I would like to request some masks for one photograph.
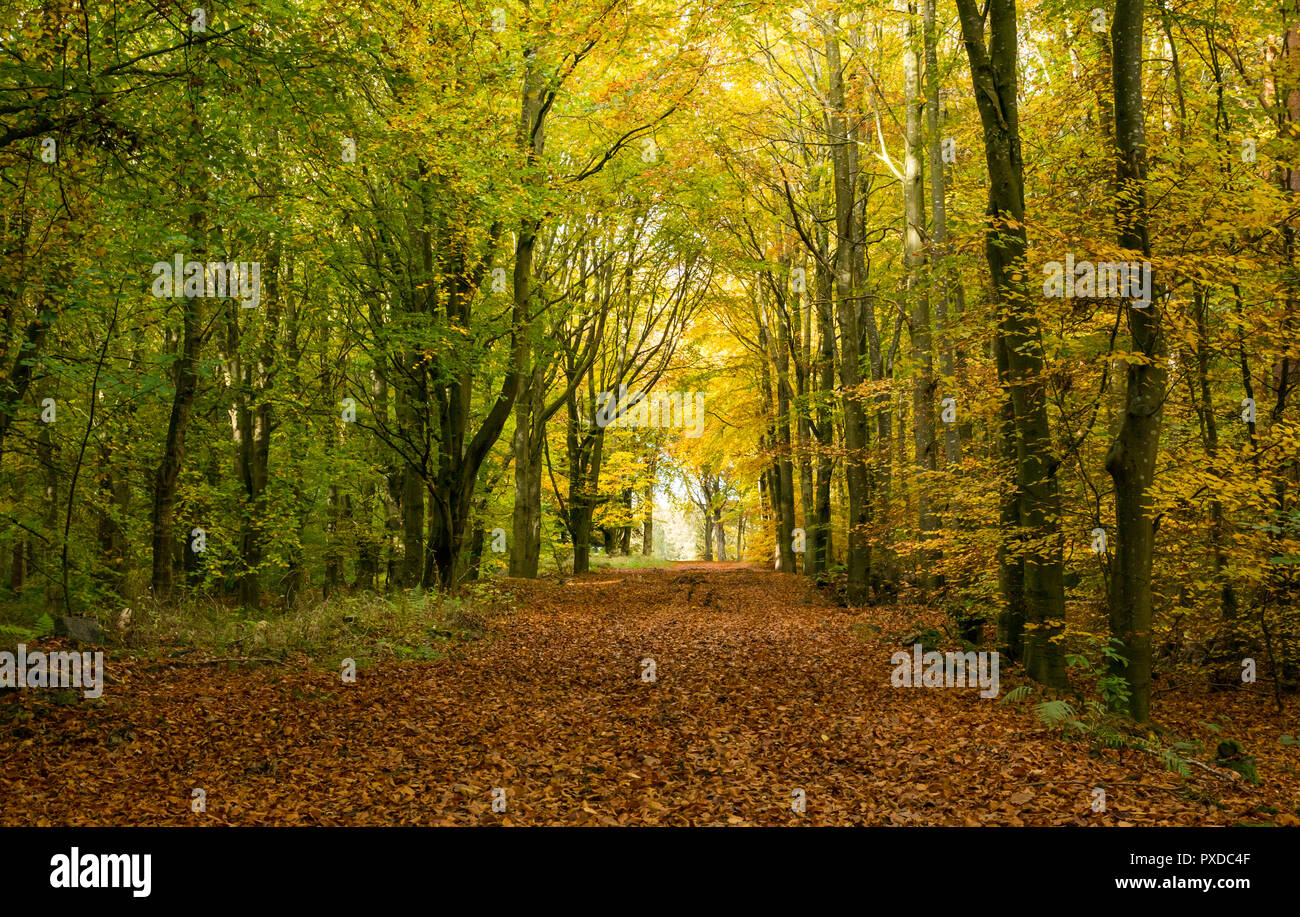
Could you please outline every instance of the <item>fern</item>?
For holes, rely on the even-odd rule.
[[[1167,769],[1185,778],[1190,778],[1191,774],[1190,768],[1186,760],[1169,748],[1163,748],[1160,752],[1160,757]]]
[[[35,631],[29,628],[18,625],[0,624],[0,639],[11,639],[17,642],[22,643],[34,640],[38,635]]]
[[[1107,748],[1114,749],[1118,749],[1126,747],[1128,742],[1125,737],[1108,726],[1102,725],[1095,730],[1095,737],[1100,744]]]
[[[1000,704],[1017,703],[1030,697],[1033,693],[1033,688],[1027,685],[1022,685],[1006,693],[998,702]]]
[[[1058,726],[1067,721],[1075,721],[1076,713],[1073,707],[1065,701],[1059,700],[1043,701],[1036,707],[1036,711],[1041,721],[1050,726]]]

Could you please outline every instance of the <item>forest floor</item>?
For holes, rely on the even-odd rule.
[[[323,664],[167,664],[110,650],[103,698],[56,705],[41,690],[0,693],[0,825],[474,825],[1167,825],[1300,824],[1300,747],[1282,743],[1283,733],[1296,733],[1294,704],[1280,716],[1265,693],[1162,691],[1154,699],[1153,720],[1205,743],[1204,763],[1222,735],[1237,738],[1257,759],[1260,787],[1210,764],[1182,778],[1143,750],[1099,748],[1040,723],[1031,702],[1008,704],[981,697],[978,689],[892,688],[890,658],[916,623],[916,608],[834,608],[802,579],[740,564],[680,564],[669,569],[613,570],[561,580],[505,582],[490,634],[436,661],[380,663],[346,684]],[[1001,696],[1024,681],[1007,666],[1001,671]],[[1094,788],[1106,789],[1105,812],[1093,812]],[[205,812],[193,812],[194,789],[205,791]],[[803,789],[806,812],[792,811],[795,789]],[[505,812],[492,811],[497,789],[504,789]],[[654,660],[654,682],[643,680],[645,658]]]

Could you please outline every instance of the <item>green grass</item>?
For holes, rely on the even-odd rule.
[[[638,553],[628,556],[612,556],[594,552],[589,555],[589,565],[592,570],[619,569],[641,569],[669,567],[676,561],[655,557],[646,557]],[[553,547],[544,545],[539,560],[539,575],[554,575],[571,572],[567,569],[562,572],[557,565],[555,556],[558,551],[564,559],[566,568],[572,564],[572,553],[570,545],[557,545]]]
[[[642,555],[620,556],[597,555],[593,554],[590,559],[590,565],[592,569],[634,569],[661,568],[671,566],[675,561],[654,557],[646,557]]]
[[[147,656],[166,657],[180,655],[219,658],[263,657],[281,659],[300,654],[334,667],[342,658],[353,658],[361,667],[383,659],[433,660],[445,657],[454,645],[487,637],[499,622],[513,613],[513,597],[488,582],[455,596],[411,590],[388,594],[360,593],[302,605],[286,612],[247,612],[208,598],[193,598],[167,605],[146,605],[133,608],[130,625],[120,630],[116,621],[103,620],[111,641]],[[0,624],[0,644],[27,643],[41,635],[35,626]]]

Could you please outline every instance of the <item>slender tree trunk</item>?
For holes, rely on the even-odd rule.
[[[648,557],[653,556],[654,544],[654,508],[653,499],[654,485],[652,481],[644,486],[643,497],[642,555]],[[654,469],[653,460],[650,467],[650,473],[653,479]]]
[[[151,589],[156,600],[165,602],[170,599],[173,582],[174,516],[179,476],[186,452],[186,436],[197,389],[197,365],[203,330],[202,299],[182,296],[178,298],[182,316],[182,337],[180,354],[173,368],[174,392],[164,449],[155,475],[151,525],[152,557]],[[189,225],[194,260],[204,261],[207,249],[201,201],[205,198],[206,169],[195,160],[188,164],[189,177],[188,185],[196,201],[191,212]],[[190,141],[200,150],[203,144],[203,127],[195,91],[192,87],[189,101]],[[174,285],[183,282],[181,278],[173,278]]]
[[[618,527],[618,550],[622,556],[631,556],[631,524],[625,524]],[[622,496],[622,503],[624,511],[624,518],[630,520],[632,516],[632,489],[624,489]]]
[[[918,555],[918,579],[923,597],[931,590],[933,583],[933,558],[928,546],[937,525],[931,506],[930,490],[936,465],[933,353],[929,295],[923,275],[925,261],[922,238],[926,228],[922,159],[922,96],[915,32],[915,6],[909,5],[903,62],[906,108],[904,180],[904,256],[911,309],[910,336],[912,346],[914,459],[917,481],[918,534],[922,547]]]
[[[832,539],[831,484],[834,473],[833,447],[834,425],[831,410],[835,381],[835,332],[833,302],[833,274],[819,263],[817,271],[819,338],[818,374],[819,378],[819,395],[816,408],[818,449],[816,491],[816,521],[810,537],[811,550],[816,560],[816,571],[821,572],[829,570],[834,558]],[[828,251],[823,230],[818,242],[824,254]]]
[[[398,582],[405,589],[420,585],[424,571],[425,494],[427,473],[427,384],[424,359],[417,352],[408,350],[403,355],[397,368],[396,413],[403,457],[400,473],[400,506],[403,553]]]
[[[152,514],[152,591],[156,600],[164,602],[170,598],[173,584],[174,516],[179,476],[186,454],[185,439],[197,390],[197,364],[202,333],[201,298],[180,297],[179,303],[182,316],[182,338],[180,355],[174,366],[175,387],[164,448],[155,474]],[[195,238],[199,238],[201,217],[196,214],[191,223]],[[197,255],[201,258],[204,250],[200,248]]]
[[[1221,474],[1219,452],[1219,432],[1210,384],[1211,346],[1208,318],[1210,295],[1204,284],[1197,282],[1192,285],[1191,322],[1196,332],[1195,349],[1190,362],[1195,368],[1195,379],[1189,379],[1207,460],[1213,473]],[[1219,680],[1228,681],[1239,671],[1239,661],[1242,655],[1237,634],[1238,600],[1228,568],[1228,559],[1225,547],[1228,531],[1222,501],[1216,496],[1209,500],[1210,544],[1215,582],[1219,584],[1220,618],[1223,625],[1223,645],[1218,653]]]
[[[1158,296],[1145,306],[1127,297],[1121,306],[1127,314],[1133,350],[1143,358],[1128,362],[1124,408],[1120,430],[1104,461],[1115,485],[1116,525],[1110,599],[1111,633],[1120,639],[1127,666],[1118,666],[1115,673],[1127,678],[1131,687],[1130,712],[1137,722],[1148,721],[1152,667],[1151,636],[1153,597],[1151,578],[1155,532],[1151,491],[1159,445],[1159,430],[1167,376]],[[1143,0],[1118,0],[1113,27],[1118,245],[1149,260],[1150,253],[1145,206],[1146,150],[1142,80]]]
[[[383,545],[389,517],[387,493],[381,494],[381,482],[372,478],[365,481],[362,487],[361,512],[364,522],[360,532],[355,587],[359,590],[373,591],[378,589],[378,585]],[[387,401],[387,385],[383,374],[375,370],[371,375],[370,384],[371,402],[374,407],[374,422],[377,430],[388,430]],[[379,453],[377,457],[382,465],[385,447],[373,438],[366,444]]]
[[[854,211],[854,185],[848,148],[843,74],[838,37],[832,33],[826,40],[830,110],[828,119],[834,179],[837,240],[834,267],[842,356],[840,368],[844,420],[845,474],[848,492],[848,532],[847,597],[850,604],[859,605],[867,602],[870,587],[871,553],[868,531],[870,521],[866,419],[863,403],[855,390],[861,382],[859,304],[853,269]]]
[[[953,406],[964,414],[960,386],[955,384],[953,346],[950,331],[950,307],[954,288],[961,282],[950,261],[946,213],[946,195],[947,179],[943,155],[944,139],[941,132],[940,84],[937,43],[936,0],[925,0],[923,25],[924,31],[931,209],[930,260],[935,281],[934,322],[939,364],[939,391],[945,397],[954,398]],[[958,423],[945,420],[942,427],[944,464],[951,467],[960,462],[960,429]]]
[[[812,439],[812,409],[810,391],[813,383],[811,369],[812,297],[805,297],[801,291],[795,291],[791,297],[791,326],[794,337],[794,350],[799,357],[795,360],[797,405],[796,412],[796,437],[798,456],[801,518],[806,540],[811,540],[815,529],[815,482],[813,474]],[[808,550],[806,544],[803,559],[805,573],[814,574],[820,570],[816,549]]]
[[[777,454],[776,469],[778,477],[778,538],[777,569],[786,572],[797,572],[797,562],[792,543],[795,524],[795,510],[793,468],[791,457],[791,391],[789,375],[789,357],[790,343],[787,323],[782,315],[776,317],[775,365],[776,379],[776,420]]]
[[[60,503],[59,489],[60,469],[56,459],[56,448],[53,436],[53,423],[42,423],[37,437],[36,455],[44,476],[44,501],[41,515],[44,529],[52,544],[57,544],[53,540],[58,532],[58,511]],[[44,609],[51,614],[56,613],[63,603],[60,591],[60,579],[56,574],[57,558],[46,554],[43,562],[44,596]]]
[[[303,416],[297,412],[286,412],[287,443],[290,489],[295,510],[292,515],[293,537],[288,549],[288,568],[285,573],[282,586],[282,603],[286,611],[294,606],[307,584],[307,579],[302,548],[307,519],[307,504],[304,480],[305,448],[308,426]],[[285,289],[286,352],[289,390],[297,397],[305,394],[301,376],[301,318],[297,301],[292,294],[293,284],[293,260],[289,259],[284,263]]]
[[[342,580],[342,556],[338,546],[340,524],[342,517],[342,498],[338,484],[331,484],[327,490],[326,545],[324,556],[324,574],[323,597],[328,600],[337,593]]]
[[[709,505],[709,498],[710,492],[706,491],[706,502],[700,507],[705,548],[705,561],[711,563],[714,559],[714,539],[715,529]]]
[[[123,522],[130,518],[131,504],[131,487],[127,477],[114,471],[108,449],[103,447],[101,457],[101,466],[107,470],[101,477],[102,499],[106,505],[99,515],[98,533],[102,560],[107,570],[106,585],[119,598],[126,598],[127,574],[131,568],[130,543]]]

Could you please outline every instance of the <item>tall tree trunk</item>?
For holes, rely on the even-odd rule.
[[[197,388],[197,365],[203,329],[201,299],[181,295],[180,302],[182,317],[182,337],[180,354],[173,368],[174,392],[164,449],[155,475],[151,525],[152,559],[151,587],[156,600],[165,602],[170,598],[173,582],[174,514],[179,476],[186,452],[186,436]],[[204,261],[207,250],[202,207],[198,205],[205,199],[206,170],[195,152],[188,164],[188,184],[192,197],[196,198],[189,221],[191,250],[195,260]],[[196,87],[192,86],[188,102],[191,141],[196,151],[203,147],[203,126],[199,111]],[[174,292],[179,288],[182,278],[173,278]]]
[[[43,527],[52,545],[56,544],[53,539],[58,533],[58,510],[60,503],[59,489],[60,469],[56,459],[56,448],[53,436],[53,423],[41,423],[37,439],[36,455],[43,472],[45,483],[42,514]],[[53,557],[47,553],[44,558],[44,607],[47,612],[54,615],[63,603],[60,591],[60,577],[56,574]],[[56,392],[53,397],[58,397]]]
[[[1212,473],[1220,475],[1219,434],[1210,383],[1210,368],[1212,357],[1208,315],[1211,295],[1203,283],[1194,282],[1191,303],[1191,318],[1196,335],[1194,353],[1190,361],[1195,368],[1195,380],[1188,380],[1197,412],[1203,447]],[[1231,682],[1239,670],[1239,661],[1243,655],[1237,630],[1239,609],[1237,596],[1229,569],[1225,543],[1228,537],[1228,527],[1222,502],[1216,495],[1209,501],[1210,542],[1215,582],[1219,585],[1220,617],[1223,627],[1223,641],[1216,660],[1219,669],[1216,681]]]
[[[928,545],[937,526],[931,507],[930,491],[937,458],[934,425],[934,394],[933,353],[929,295],[923,275],[925,261],[922,239],[926,226],[922,161],[922,96],[915,31],[915,5],[908,5],[903,63],[906,104],[904,180],[904,256],[911,309],[910,336],[912,346],[914,459],[916,474],[918,536],[921,546],[918,556],[918,580],[923,596],[932,588],[933,560]]]
[[[380,483],[371,477],[363,483],[361,491],[361,513],[363,524],[358,534],[359,538],[355,585],[355,589],[373,591],[377,589],[384,537],[380,534],[385,530],[388,517],[386,500],[380,493]],[[372,371],[370,379],[370,395],[375,417],[373,421],[377,430],[386,430],[388,426],[387,405],[387,384],[382,372]],[[366,445],[379,452],[378,458],[382,463],[384,446],[373,437]],[[375,321],[376,328],[380,325],[380,321]]]
[[[1145,307],[1128,297],[1124,302],[1134,351],[1142,359],[1128,361],[1125,400],[1120,430],[1104,461],[1115,485],[1116,525],[1110,597],[1110,631],[1123,642],[1121,652],[1128,665],[1116,665],[1116,673],[1128,679],[1131,688],[1130,711],[1135,721],[1148,721],[1152,667],[1151,636],[1153,597],[1151,578],[1155,532],[1151,491],[1159,445],[1159,430],[1167,376],[1158,295]],[[1143,0],[1118,0],[1113,25],[1117,214],[1120,247],[1150,259],[1145,198],[1146,150],[1142,80]]]
[[[848,490],[848,518],[847,597],[850,604],[859,605],[867,602],[870,586],[871,552],[867,529],[870,522],[866,418],[863,403],[856,390],[862,380],[860,356],[859,300],[854,277],[854,182],[848,148],[843,73],[838,36],[832,33],[826,40],[830,110],[828,118],[834,181],[836,222],[835,283],[842,355],[840,370],[844,420],[845,474]]]
[[[308,583],[302,548],[307,520],[307,501],[304,481],[305,447],[308,425],[302,413],[286,411],[288,431],[286,436],[288,456],[290,491],[295,509],[292,515],[293,535],[288,550],[288,566],[282,583],[282,602],[285,610],[293,608]],[[305,393],[301,371],[302,348],[301,343],[302,324],[298,301],[293,295],[293,259],[287,259],[283,265],[285,274],[284,292],[286,333],[286,352],[289,390],[299,397]]]
[[[957,417],[966,415],[968,406],[961,403],[961,387],[955,375],[955,357],[952,339],[950,317],[955,297],[960,298],[961,278],[952,263],[947,229],[946,202],[947,178],[944,151],[946,141],[942,134],[942,120],[945,114],[941,102],[936,13],[936,0],[925,0],[923,20],[924,36],[931,210],[930,251],[931,276],[934,281],[934,331],[939,369],[936,387],[942,409],[940,414],[943,445],[943,466],[951,470],[961,462],[961,429]],[[963,638],[973,644],[982,640],[983,619],[980,615],[960,614],[956,621]],[[948,511],[948,503],[945,499],[936,510],[936,527],[942,524],[950,529],[963,527],[965,520],[952,518]],[[947,585],[943,574],[935,574],[934,585],[943,590]]]
[[[164,447],[155,475],[151,522],[152,568],[151,585],[154,598],[163,603],[170,598],[173,584],[174,516],[179,476],[186,454],[186,435],[197,390],[197,365],[202,333],[201,298],[181,297],[182,337],[180,354],[174,366],[175,387]],[[193,237],[199,239],[201,231],[200,216],[196,213],[191,222]],[[200,246],[196,253],[201,260],[205,250]]]
[[[426,361],[415,350],[405,350],[396,369],[396,418],[403,456],[400,472],[400,509],[403,553],[398,579],[403,589],[419,586],[424,573],[425,490],[428,473],[428,450],[427,417],[428,399]]]
[[[261,569],[264,553],[264,527],[267,516],[266,491],[269,479],[270,433],[272,418],[268,380],[273,377],[281,303],[279,297],[280,240],[277,234],[270,244],[264,271],[266,289],[261,299],[265,317],[260,323],[254,314],[247,323],[260,333],[255,347],[243,347],[241,323],[243,308],[234,301],[229,304],[231,336],[229,351],[234,364],[232,374],[235,385],[236,464],[243,488],[244,505],[240,536],[242,569],[239,584],[240,607],[255,609],[261,605]]]
[[[1012,402],[1015,429],[1021,526],[1024,532],[1024,593],[1027,618],[1034,625],[1025,636],[1025,667],[1032,678],[1057,687],[1066,685],[1064,652],[1058,638],[1064,627],[1063,551],[1059,529],[1060,505],[1057,479],[1058,461],[1053,453],[1046,399],[1041,331],[1027,278],[1023,172],[1017,106],[1017,35],[1015,0],[990,0],[987,9],[991,39],[985,45],[983,17],[974,0],[956,0],[981,119],[990,185],[985,247],[1008,371],[1001,380]],[[1012,597],[1004,595],[1004,602],[1010,607]]]
[[[787,321],[784,316],[776,315],[775,363],[776,383],[776,469],[778,477],[778,536],[777,569],[786,572],[797,572],[797,562],[792,543],[795,524],[795,510],[793,468],[791,457],[791,391],[789,375],[789,358],[790,344]],[[721,511],[715,506],[715,512]]]
[[[816,412],[816,431],[818,447],[816,489],[816,520],[810,536],[811,548],[817,572],[826,572],[834,561],[831,520],[831,484],[834,473],[833,447],[834,425],[831,410],[835,379],[835,331],[833,301],[833,274],[819,263],[817,269],[817,307],[819,327],[818,381],[819,389]],[[818,241],[823,253],[828,251],[825,230],[822,227]]]
[[[937,343],[939,370],[939,391],[945,397],[953,397],[955,408],[960,400],[960,387],[955,384],[953,346],[950,331],[950,310],[954,287],[960,284],[960,279],[950,262],[946,212],[946,193],[947,179],[943,154],[944,139],[941,132],[940,78],[937,47],[936,0],[925,0],[923,23],[924,32],[931,210],[930,261],[935,282],[934,327]],[[944,464],[951,467],[960,461],[960,428],[958,423],[944,421],[943,426]]]
[[[796,388],[796,437],[798,456],[800,507],[802,523],[806,538],[810,538],[815,529],[815,482],[813,474],[812,439],[812,399],[810,393],[813,383],[811,367],[812,296],[805,297],[802,291],[795,291],[790,298],[791,327],[794,340]],[[808,551],[806,545],[803,560],[805,573],[814,574],[820,571],[816,550]]]

